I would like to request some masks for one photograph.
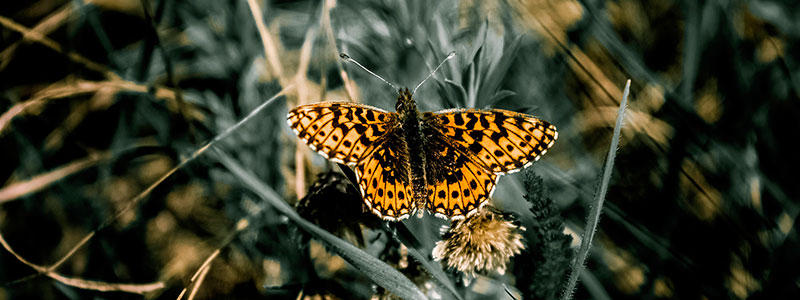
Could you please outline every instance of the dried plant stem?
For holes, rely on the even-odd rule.
[[[195,295],[202,283],[207,274],[210,269],[210,264],[220,253],[222,249],[217,249],[210,255],[198,269],[192,277],[190,284],[194,283],[188,299],[193,299]],[[177,299],[179,300],[183,298],[183,297],[187,291],[188,287],[185,287],[179,295]]]
[[[122,215],[135,206],[143,199],[149,195],[155,188],[178,170],[202,154],[214,144],[228,135],[251,119],[266,107],[279,97],[284,95],[295,86],[291,84],[253,110],[244,118],[218,135],[210,141],[193,152],[189,157],[184,159],[178,164],[158,179],[147,188],[131,199],[127,201],[123,207],[115,214],[108,218],[68,251],[64,256],[55,263],[47,267],[35,268],[39,273],[34,276],[46,273],[51,272],[56,269],[75,254],[84,245],[95,236],[97,232],[109,226]],[[13,282],[17,282],[34,277],[30,276]],[[6,247],[9,252],[11,247]],[[18,255],[14,255],[20,258]]]
[[[266,59],[272,75],[277,78],[282,79],[283,77],[283,72],[276,45],[271,36],[263,20],[263,14],[259,5],[255,0],[248,0],[248,4],[252,13],[254,21],[260,35],[265,54]]]
[[[78,278],[67,277],[53,271],[53,267],[45,267],[34,264],[28,261],[14,251],[0,233],[0,244],[19,261],[35,270],[41,274],[67,285],[83,289],[101,291],[115,291],[141,294],[155,291],[165,288],[165,283],[160,281],[151,283],[140,284],[130,283],[112,283],[100,281],[87,280]]]
[[[198,290],[210,268],[210,265],[213,261],[221,252],[221,250],[229,244],[239,232],[249,227],[251,223],[248,219],[242,219],[238,220],[235,230],[229,233],[228,235],[218,248],[205,260],[191,278],[190,283],[194,283],[192,290],[188,299],[193,299],[196,292]],[[180,300],[187,291],[189,287],[185,287],[180,294],[177,299]]]
[[[45,173],[37,175],[27,180],[11,184],[0,189],[0,204],[14,200],[26,195],[40,191],[48,187],[54,183],[69,176],[79,172],[111,157],[110,153],[100,153],[96,154],[91,154],[85,158],[78,160],[72,162]]]
[[[66,21],[73,10],[73,3],[68,3],[56,11],[45,18],[30,30],[39,33],[43,36],[50,33],[62,25]],[[11,44],[0,52],[0,71],[6,68],[8,64],[11,60],[17,48],[25,42],[24,39]]]
[[[314,41],[317,35],[317,31],[312,28],[307,31],[304,42],[300,51],[300,58],[297,71],[293,81],[299,87],[296,89],[297,105],[302,105],[308,102],[308,88],[306,88],[307,79],[306,74],[310,62]],[[297,140],[297,145],[295,153],[295,165],[296,169],[295,176],[295,191],[297,195],[297,199],[301,199],[305,196],[306,188],[305,186],[304,151],[299,150],[304,148],[301,141]]]
[[[189,296],[187,299],[189,300],[193,300],[194,299],[197,292],[202,284],[208,273],[210,269],[210,267],[204,267],[206,268],[202,268],[202,272],[200,273],[196,283],[195,283]]]
[[[15,22],[12,20],[2,16],[0,16],[0,25],[23,34],[23,38],[39,43],[57,52],[65,55],[73,61],[84,66],[88,69],[104,74],[108,78],[114,80],[120,80],[121,78],[105,66],[92,61],[89,59],[75,52],[70,51],[66,51],[56,42],[40,33]],[[2,61],[0,64],[4,64]]]
[[[101,81],[95,81],[79,80],[75,82],[62,82],[54,84],[38,92],[31,98],[16,104],[10,108],[0,116],[0,135],[10,126],[12,118],[22,115],[38,108],[49,100],[99,92],[105,89],[113,89],[117,91],[128,91],[144,93],[148,93],[149,87],[145,85],[123,80]],[[178,111],[179,104],[177,102],[174,90],[166,88],[156,88],[154,97],[157,99],[166,99],[168,107],[174,111]],[[198,111],[188,111],[185,115],[191,119],[203,119],[203,114]]]
[[[620,138],[621,127],[623,126],[628,95],[629,95],[631,81],[628,80],[625,87],[618,113],[610,146],[601,180],[595,193],[593,202],[584,232],[584,236],[582,240],[581,246],[573,263],[569,279],[562,295],[562,300],[569,300],[572,296],[579,277],[584,267],[585,261],[591,246],[592,241],[597,229],[605,197],[609,183]]]
[[[335,43],[336,39],[332,28],[330,16],[330,11],[332,8],[332,4],[336,2],[332,0],[323,0],[321,4],[325,5],[321,11],[321,25],[325,32],[326,38],[329,43],[330,47],[333,51],[333,56],[338,58],[340,53],[341,53]],[[349,101],[354,102],[356,101],[355,96],[355,89],[352,82],[345,71],[341,59],[335,59],[335,62],[340,75],[343,81],[345,89],[349,98]]]

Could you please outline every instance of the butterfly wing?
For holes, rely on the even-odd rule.
[[[287,119],[288,126],[313,150],[325,157],[335,162],[347,164],[351,166],[356,164],[371,154],[379,140],[384,137],[397,121],[396,114],[366,105],[346,102],[323,102],[299,106],[288,112]]]
[[[358,182],[364,201],[372,212],[386,220],[397,220],[407,217],[415,208],[409,181],[408,152],[401,132],[398,128],[398,119],[396,113],[387,112],[377,108],[359,104],[344,102],[323,102],[295,107],[287,114],[287,122],[296,134],[316,152],[333,161],[350,165],[355,165]]]
[[[423,121],[430,127],[435,129],[444,136],[445,141],[457,144],[467,151],[461,153],[471,157],[473,161],[480,163],[483,168],[497,174],[505,174],[515,172],[531,164],[541,158],[554,143],[558,135],[555,126],[535,117],[511,111],[498,109],[487,110],[467,109],[452,109],[434,113],[423,113]]]
[[[370,156],[356,166],[356,173],[361,191],[365,202],[372,212],[385,220],[396,221],[407,217],[417,208],[413,199],[413,193],[410,182],[408,152],[400,130],[392,130]]]
[[[471,215],[486,202],[493,192],[497,183],[498,175],[488,171],[467,156],[468,149],[457,143],[453,142],[432,126],[423,126],[423,133],[426,138],[426,147],[431,150],[426,153],[426,174],[428,195],[427,208],[435,216],[447,219],[462,219]]]

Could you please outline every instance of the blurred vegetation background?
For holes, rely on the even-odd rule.
[[[361,211],[338,167],[302,146],[284,123],[288,107],[326,100],[349,100],[393,110],[396,92],[368,74],[337,58],[342,51],[395,84],[413,87],[452,50],[458,54],[415,95],[422,111],[455,107],[502,108],[533,114],[558,125],[560,138],[550,152],[528,172],[503,177],[491,202],[534,232],[540,215],[526,199],[550,198],[556,210],[545,210],[560,232],[560,213],[574,250],[579,241],[608,147],[625,80],[632,79],[630,103],[600,227],[573,299],[800,299],[800,262],[798,156],[790,143],[800,139],[800,71],[798,53],[800,5],[792,1],[683,0],[297,1],[44,0],[40,1],[5,1],[0,8],[0,244],[0,299],[191,299],[381,299],[393,297],[374,281],[376,275],[363,272],[297,227],[279,206],[266,204],[221,157],[230,157],[306,218],[398,269],[429,297],[473,299],[545,299],[561,296],[562,275],[543,283],[527,272],[568,268],[571,249],[565,244],[554,248],[562,260],[542,260],[541,240],[526,234],[528,250],[513,260],[507,273],[480,276],[465,287],[452,271],[431,281],[430,252],[447,222],[427,216],[387,226]],[[211,151],[202,147],[270,99],[264,110],[219,139]],[[297,203],[306,195],[322,204]]]

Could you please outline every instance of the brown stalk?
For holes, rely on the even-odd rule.
[[[252,112],[236,124],[228,128],[213,139],[193,152],[189,157],[184,159],[177,165],[163,175],[144,190],[123,205],[121,209],[114,215],[108,218],[68,251],[64,256],[55,263],[43,269],[36,269],[40,273],[14,281],[15,282],[23,281],[41,274],[52,272],[65,262],[90,240],[101,230],[109,226],[122,215],[135,206],[152,192],[157,186],[163,182],[178,170],[202,154],[218,141],[225,137],[254,116],[258,112],[264,108],[269,103],[288,92],[295,85],[289,85]]]
[[[189,284],[193,283],[192,290],[188,298],[190,300],[194,298],[201,285],[210,269],[210,265],[213,260],[220,254],[221,248],[214,251],[204,262],[198,269],[192,277]],[[179,300],[183,298],[184,295],[187,291],[188,287],[185,287],[179,295],[177,299]]]
[[[270,70],[273,76],[279,79],[283,79],[283,72],[278,53],[277,48],[263,20],[263,14],[260,7],[255,0],[248,0],[248,4],[252,13],[255,24],[260,35],[265,54],[265,58],[270,68]]]
[[[99,92],[104,89],[111,89],[144,93],[148,93],[148,86],[143,85],[128,81],[119,80],[105,81],[94,81],[81,80],[71,83],[62,82],[54,84],[40,91],[29,99],[16,104],[0,116],[0,135],[9,127],[12,118],[34,111],[49,100]],[[157,99],[166,99],[169,108],[177,111],[178,107],[174,91],[166,88],[156,88],[154,97]],[[186,114],[193,119],[203,119],[203,114],[198,111],[191,111]]]
[[[37,175],[27,180],[10,184],[0,189],[0,204],[6,203],[19,198],[42,190],[50,186],[54,183],[67,177],[77,173],[98,163],[107,160],[112,156],[108,153],[100,153],[98,154],[91,154],[85,158],[77,160],[45,173]]]
[[[311,57],[311,55],[313,48],[313,43],[316,37],[316,30],[310,29],[306,32],[306,36],[300,52],[300,59],[297,72],[295,76],[295,82],[299,88],[296,89],[297,95],[297,105],[302,105],[307,102],[308,94],[308,90],[306,86],[307,79],[306,74]],[[295,181],[297,198],[300,199],[304,197],[306,189],[305,185],[304,152],[299,150],[303,147],[302,141],[297,140],[297,145],[295,153],[295,164],[296,168],[295,177]]]
[[[60,8],[55,12],[48,16],[38,24],[31,29],[31,31],[39,33],[43,36],[45,36],[61,26],[68,18],[73,9],[73,3],[68,3]],[[8,64],[11,60],[18,47],[20,47],[27,40],[24,39],[13,43],[0,52],[0,71],[6,68]]]
[[[339,57],[339,50],[335,43],[335,38],[331,23],[330,15],[330,11],[332,7],[331,4],[336,2],[331,0],[322,0],[324,6],[322,10],[321,21],[321,25],[325,31],[326,37],[333,52],[334,57]],[[351,102],[355,102],[355,89],[352,82],[345,71],[341,59],[335,59],[337,67],[344,84],[348,97]]]
[[[21,25],[6,17],[0,16],[0,25],[1,25],[11,30],[16,31],[22,34],[24,39],[39,43],[57,52],[67,56],[71,60],[83,66],[88,69],[104,74],[108,79],[115,80],[121,80],[121,78],[105,66],[94,62],[87,58],[73,51],[65,51],[58,43],[38,32]],[[5,60],[2,60],[0,64],[5,64]]]
[[[22,263],[32,268],[41,274],[67,285],[83,289],[101,291],[115,291],[141,294],[159,290],[164,288],[165,284],[161,281],[150,283],[141,284],[127,283],[111,283],[100,281],[87,280],[78,278],[67,277],[52,271],[52,269],[34,264],[28,261],[13,250],[0,233],[0,244],[10,253]]]

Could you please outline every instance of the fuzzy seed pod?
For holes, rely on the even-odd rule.
[[[523,237],[521,233],[526,229],[504,219],[502,215],[493,212],[489,207],[485,207],[473,216],[464,220],[454,221],[450,227],[442,227],[443,239],[437,243],[432,253],[435,260],[450,268],[461,272],[464,276],[464,283],[468,284],[470,278],[474,278],[478,274],[486,274],[494,271],[500,274],[504,274],[508,262],[515,254],[519,254],[525,247],[522,241]]]

